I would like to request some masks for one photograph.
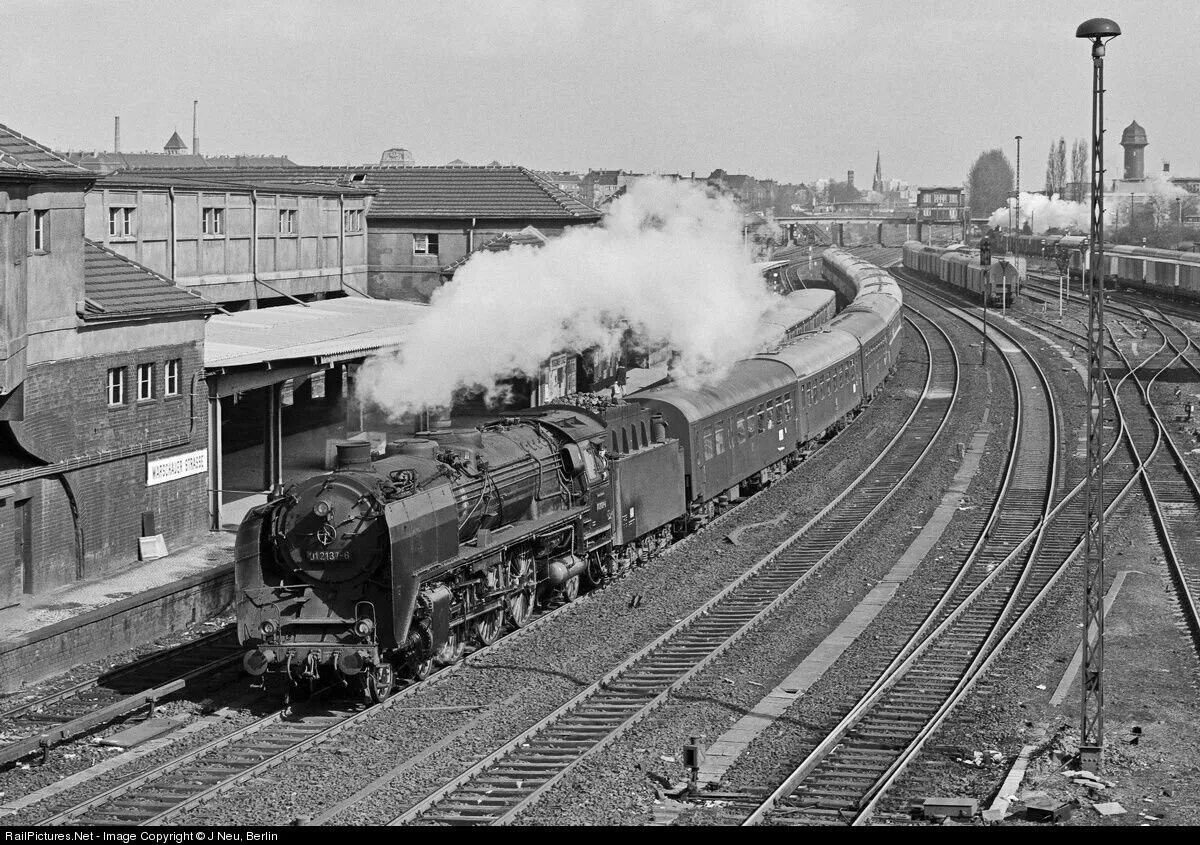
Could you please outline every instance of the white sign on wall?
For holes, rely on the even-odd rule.
[[[190,476],[207,472],[208,468],[208,453],[206,449],[160,459],[147,461],[147,486],[152,486]]]

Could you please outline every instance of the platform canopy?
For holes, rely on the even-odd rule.
[[[211,317],[205,325],[204,368],[211,370],[239,367],[308,362],[323,365],[364,357],[368,354],[400,345],[409,326],[428,311],[428,306],[421,303],[348,297],[339,299],[251,310]]]

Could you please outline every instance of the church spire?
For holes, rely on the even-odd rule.
[[[878,193],[884,193],[884,186],[882,178],[880,153],[877,149],[877,159],[873,181],[872,190]]]

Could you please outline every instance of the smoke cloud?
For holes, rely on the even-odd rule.
[[[713,195],[690,183],[642,178],[613,203],[599,226],[573,228],[541,247],[517,246],[506,252],[481,252],[458,269],[453,280],[434,293],[427,315],[413,325],[404,346],[397,352],[366,360],[357,379],[360,397],[381,407],[392,418],[427,407],[446,407],[457,389],[465,387],[496,393],[498,380],[515,375],[534,375],[549,356],[565,350],[581,351],[592,346],[615,352],[627,327],[653,343],[665,343],[678,353],[673,376],[692,383],[715,377],[764,342],[758,319],[781,298],[767,290],[753,267],[741,236],[741,214],[731,199]]]
[[[1063,200],[1056,193],[1053,197],[1022,192],[1020,196],[1020,222],[1014,225],[1021,230],[1028,221],[1034,233],[1043,233],[1052,227],[1063,230],[1072,229],[1086,232],[1089,228],[1089,208],[1087,204]],[[1010,199],[1007,207],[1000,208],[993,212],[988,221],[989,226],[1007,229],[1014,218],[1009,215],[1015,213],[1016,200]]]

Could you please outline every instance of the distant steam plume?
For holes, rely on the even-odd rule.
[[[1020,196],[1020,221],[1012,224],[1020,230],[1026,222],[1030,222],[1033,233],[1042,233],[1051,228],[1087,231],[1089,227],[1089,208],[1087,204],[1062,200],[1057,194],[1051,197],[1040,194],[1030,194],[1022,192]],[[1010,214],[1015,214],[1015,200],[1009,200],[1009,207],[1000,208],[993,212],[988,221],[989,226],[1007,229],[1010,224]]]
[[[615,352],[627,327],[653,343],[664,342],[678,352],[676,376],[685,379],[708,379],[759,347],[759,318],[776,300],[755,272],[741,240],[741,215],[733,202],[688,183],[643,178],[614,203],[598,227],[572,229],[541,247],[517,246],[504,253],[481,252],[460,268],[452,281],[434,293],[428,313],[413,326],[401,351],[368,359],[358,374],[359,394],[394,417],[426,407],[449,406],[454,390],[465,387],[495,392],[500,379],[519,374],[532,375],[552,353],[596,347]]]

